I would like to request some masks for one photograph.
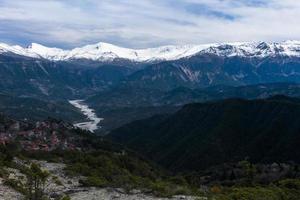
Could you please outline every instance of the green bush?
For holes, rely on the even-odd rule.
[[[0,177],[3,178],[7,176],[8,174],[7,170],[0,166]]]
[[[300,192],[300,180],[298,179],[287,179],[279,181],[279,186],[282,187],[286,188],[291,189],[299,190]]]
[[[154,183],[153,183],[151,188],[153,191],[155,195],[165,197],[169,197],[171,196],[170,192],[171,193],[170,189],[166,183],[164,182],[158,181]]]
[[[91,176],[89,177],[88,177],[84,180],[79,181],[85,186],[103,187],[107,186],[105,185],[107,184],[105,180],[99,177]]]
[[[63,185],[61,181],[59,180],[57,176],[53,176],[52,179],[53,180],[55,184],[60,185],[60,186]]]
[[[300,198],[300,192],[290,191],[292,190],[286,190],[282,188],[271,186],[267,186],[269,187],[238,187],[240,188],[235,187],[229,188],[221,194],[215,196],[215,200],[299,200]]]
[[[71,198],[67,195],[65,196],[64,196],[59,200],[71,200]]]
[[[23,194],[26,194],[27,190],[26,192],[25,186],[21,183],[21,181],[13,179],[6,179],[4,182],[4,184]]]

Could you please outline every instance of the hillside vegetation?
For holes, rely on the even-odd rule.
[[[287,162],[289,161],[300,162],[300,100],[281,96],[276,96],[271,98],[262,100],[252,100],[232,99],[213,102],[193,104],[186,105],[180,110],[174,114],[162,116],[155,116],[151,118],[134,122],[113,131],[107,136],[115,141],[122,143],[146,155],[153,160],[174,171],[193,171],[228,162],[237,162],[247,158],[252,162],[256,163],[261,162]]]

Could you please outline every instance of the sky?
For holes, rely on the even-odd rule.
[[[33,42],[49,46],[67,49],[100,42],[106,42],[125,47],[138,49],[166,45],[198,44],[226,42],[246,42],[257,41],[278,42],[286,40],[300,40],[300,0],[294,0],[0,0],[0,42],[25,46]]]

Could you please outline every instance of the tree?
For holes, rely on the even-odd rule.
[[[31,165],[28,169],[26,173],[27,181],[27,198],[30,200],[40,200],[44,197],[45,185],[50,174],[49,173],[49,172],[42,170],[38,164],[32,163]]]
[[[248,183],[252,183],[255,175],[257,171],[256,172],[256,167],[247,160],[243,160],[245,161],[240,161],[239,164],[243,170],[244,172]]]

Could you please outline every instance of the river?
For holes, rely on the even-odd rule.
[[[85,122],[75,123],[74,126],[79,128],[93,132],[99,128],[101,128],[97,125],[101,122],[100,121],[104,120],[104,118],[99,118],[96,114],[94,110],[88,107],[89,106],[84,103],[84,100],[70,100],[69,103],[73,105],[73,106],[77,108],[86,116],[88,121]]]

